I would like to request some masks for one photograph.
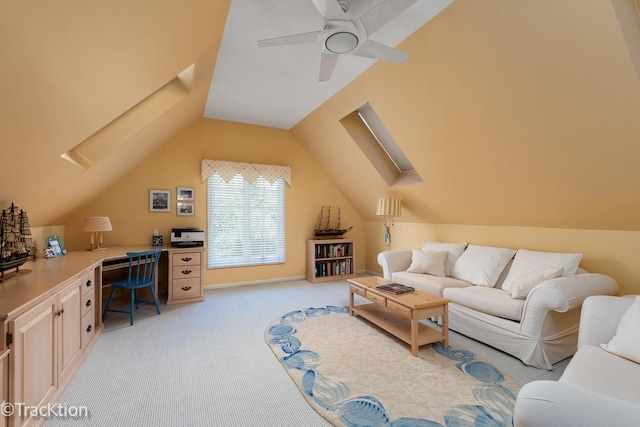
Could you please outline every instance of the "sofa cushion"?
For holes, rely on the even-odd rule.
[[[602,348],[612,353],[640,364],[640,334],[637,332],[640,325],[640,297],[636,297],[635,302],[624,313],[618,325],[615,336],[606,344],[601,344]]]
[[[425,241],[422,248],[423,251],[447,251],[447,258],[445,262],[445,274],[449,277],[451,274],[451,270],[454,264],[458,258],[464,251],[467,245],[467,242],[455,243],[447,243],[441,242]]]
[[[496,288],[492,288],[477,286],[462,288],[446,288],[443,292],[443,297],[448,299],[452,302],[483,313],[517,321],[521,320],[525,300],[511,298],[509,292]]]
[[[407,271],[414,273],[421,273],[444,277],[445,275],[445,263],[448,253],[445,251],[425,251],[418,249],[412,249],[412,261]]]
[[[543,268],[554,267],[563,268],[563,276],[571,276],[576,274],[583,255],[579,253],[557,253],[533,251],[525,249],[519,249],[516,253],[508,275],[502,285],[502,289],[509,290],[512,282],[524,275]]]
[[[563,268],[557,267],[551,267],[534,271],[521,276],[512,283],[509,290],[511,297],[514,298],[526,299],[530,291],[537,285],[545,281],[562,276]]]
[[[474,245],[470,244],[454,264],[450,275],[455,278],[467,281],[473,284],[482,286],[493,287],[507,264],[516,252],[514,249]]]
[[[442,296],[444,289],[450,287],[468,287],[472,286],[470,283],[457,279],[449,277],[441,277],[418,273],[412,273],[405,271],[401,271],[392,273],[392,281],[408,286],[414,287],[417,290],[439,296]]]
[[[558,382],[569,384],[635,404],[640,404],[640,388],[634,378],[640,378],[640,364],[615,355],[595,346],[584,345],[575,354]]]

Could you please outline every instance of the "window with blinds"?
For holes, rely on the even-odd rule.
[[[214,268],[285,263],[285,184],[283,178],[279,178],[272,184],[261,176],[251,183],[247,182],[241,174],[237,174],[227,182],[218,174],[214,173],[207,178],[207,228],[207,268]]]

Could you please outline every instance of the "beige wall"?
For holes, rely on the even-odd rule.
[[[640,232],[595,230],[559,229],[528,227],[455,225],[433,224],[416,224],[396,222],[392,229],[392,249],[401,249],[420,248],[425,240],[431,240],[447,242],[466,242],[480,245],[497,246],[545,251],[568,252],[578,252],[584,255],[580,266],[589,271],[610,275],[617,281],[620,287],[619,295],[640,294],[640,264],[637,257],[640,252]],[[382,238],[383,224],[369,221],[366,226],[367,255],[366,264],[368,269],[381,274],[382,271],[376,260],[378,253],[385,249]]]
[[[105,234],[106,246],[150,243],[153,230],[158,229],[168,244],[172,226],[197,226],[206,231],[206,184],[200,181],[200,163],[203,158],[232,161],[288,165],[292,168],[292,186],[286,188],[286,264],[279,265],[209,270],[205,271],[205,285],[247,282],[301,276],[305,275],[305,240],[313,237],[313,228],[322,205],[341,206],[343,226],[354,226],[347,236],[356,240],[356,267],[363,270],[365,265],[364,222],[317,164],[288,131],[205,119],[200,119],[184,131],[92,202],[75,212],[65,222],[65,245],[71,250],[81,250],[88,246],[89,236],[80,231],[83,217],[89,215],[105,215],[110,217],[114,230]],[[197,213],[192,217],[176,215],[175,194],[177,186],[195,187]],[[149,213],[149,189],[167,189],[172,191],[172,213]]]

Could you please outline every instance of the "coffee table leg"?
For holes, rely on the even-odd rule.
[[[448,326],[448,304],[444,304],[444,308],[442,318],[442,332],[444,348],[448,348],[448,331],[449,333]]]
[[[349,295],[349,312],[350,316],[353,316],[354,312],[353,313],[354,301],[354,294],[350,288]]]
[[[411,323],[411,351],[413,356],[417,356],[418,352],[418,322],[416,318],[412,314]]]

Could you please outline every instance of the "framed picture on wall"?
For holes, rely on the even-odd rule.
[[[195,214],[195,208],[194,203],[178,202],[177,205],[177,215],[180,216],[194,216]]]
[[[150,212],[171,212],[171,190],[149,190],[149,208]]]
[[[191,187],[177,187],[177,200],[180,201],[190,201],[195,200],[195,189]]]

